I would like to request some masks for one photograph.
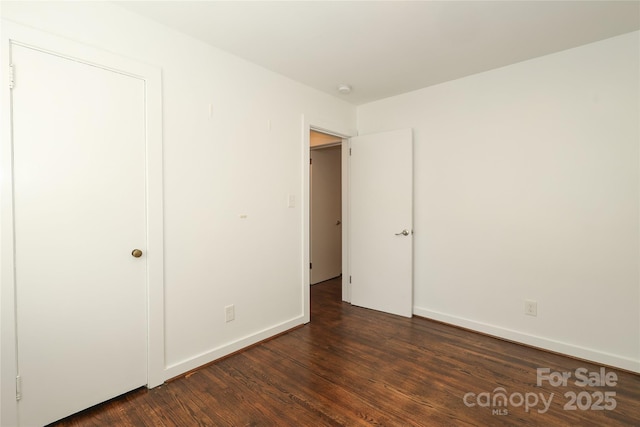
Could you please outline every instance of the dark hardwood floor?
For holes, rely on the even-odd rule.
[[[55,426],[325,426],[364,425],[409,426],[640,426],[640,376],[609,368],[604,369],[608,385],[595,385],[601,372],[601,366],[534,349],[420,318],[407,319],[341,303],[339,279],[312,286],[312,320],[310,324],[227,358],[152,390],[140,389],[61,421]],[[553,372],[571,372],[566,385],[554,385],[545,380],[537,387],[537,368],[549,368],[550,379],[560,378]],[[583,377],[590,378],[594,383],[581,386]]]

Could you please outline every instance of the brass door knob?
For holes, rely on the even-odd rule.
[[[137,258],[141,257],[143,253],[142,251],[138,249],[134,249],[131,253],[132,256]]]

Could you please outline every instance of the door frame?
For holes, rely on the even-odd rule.
[[[302,197],[301,205],[303,224],[302,253],[303,316],[303,323],[310,323],[310,273],[309,269],[310,259],[310,177],[309,173],[310,153],[310,131],[313,130],[342,138],[341,172],[342,176],[342,265],[343,275],[342,300],[350,303],[350,284],[344,278],[350,270],[349,263],[349,220],[349,181],[348,177],[349,149],[349,138],[357,135],[357,131],[352,129],[346,129],[338,125],[326,122],[318,118],[306,116],[302,114],[302,187],[301,191]]]
[[[161,69],[122,57],[99,49],[10,22],[2,19],[2,32],[0,40],[1,64],[3,70],[9,70],[11,63],[11,46],[15,44],[49,53],[141,79],[145,83],[146,151],[146,241],[147,345],[147,388],[153,388],[165,382],[164,337],[164,291],[163,186],[162,121]],[[16,377],[17,373],[17,347],[15,297],[15,236],[14,231],[13,152],[10,73],[3,73],[0,103],[2,107],[0,121],[2,128],[0,148],[0,260],[0,379],[0,425],[17,425]],[[19,85],[19,70],[16,70],[15,85]]]

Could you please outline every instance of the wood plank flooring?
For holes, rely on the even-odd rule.
[[[406,319],[340,303],[340,279],[312,286],[311,323],[152,390],[140,389],[58,422],[55,426],[343,426],[351,425],[414,426],[640,426],[640,376],[609,368],[604,370],[617,376],[616,386],[581,386],[575,370],[583,368],[594,378],[601,366],[522,346],[420,318]],[[548,380],[537,386],[537,368],[549,368],[551,372],[571,372],[567,385],[553,386]]]

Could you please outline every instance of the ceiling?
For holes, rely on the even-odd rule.
[[[396,1],[134,1],[116,2],[123,7],[192,36],[247,60],[356,105],[414,90],[640,29],[640,1]],[[343,82],[354,87],[349,95],[340,94],[336,87]]]

